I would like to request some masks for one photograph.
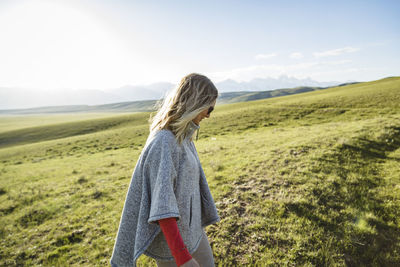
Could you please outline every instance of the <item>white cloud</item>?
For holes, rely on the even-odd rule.
[[[314,72],[309,75],[312,76],[321,76],[331,74],[329,75],[334,74],[351,73],[362,71],[361,70],[360,68],[347,68],[345,69],[334,70],[328,71]]]
[[[255,78],[275,77],[279,77],[281,75],[287,75],[297,77],[306,77],[313,73],[321,73],[325,71],[338,71],[336,65],[344,65],[353,61],[349,60],[338,60],[336,61],[314,61],[304,62],[293,64],[269,64],[255,65],[223,71],[211,73],[208,74],[212,79],[218,82],[227,79],[233,79],[237,81],[249,81]]]
[[[350,60],[338,60],[336,61],[327,61],[321,62],[321,64],[328,65],[340,65],[350,63],[354,61]]]
[[[346,53],[352,53],[360,50],[359,48],[349,47],[343,47],[345,48],[341,48],[330,50],[325,51],[321,52],[317,52],[313,53],[314,56],[318,58],[318,57],[335,56],[340,55]]]
[[[296,59],[300,59],[304,57],[302,53],[298,52],[295,52],[290,54],[290,58]]]
[[[366,68],[345,68],[343,69],[339,69],[323,71],[309,73],[309,76],[319,81],[328,81],[335,80],[335,79],[344,81],[345,80],[354,80],[356,76],[356,74],[358,74],[366,70]]]
[[[277,54],[275,53],[272,53],[268,54],[259,54],[255,56],[255,59],[259,60],[263,59],[267,59],[277,56]]]

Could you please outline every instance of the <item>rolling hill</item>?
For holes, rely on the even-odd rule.
[[[222,266],[288,265],[295,266],[396,266],[400,264],[400,143],[400,77],[392,77],[370,82],[352,84],[294,94],[250,101],[260,93],[234,94],[228,99],[238,98],[245,102],[218,105],[210,118],[201,123],[198,140],[194,141],[221,219],[219,223],[205,228],[217,263]],[[54,116],[46,115],[32,118],[33,122],[28,125],[29,117],[11,121],[6,117],[0,118],[1,131],[0,136],[0,234],[1,240],[0,265],[11,266],[43,265],[48,266],[84,266],[93,265],[108,266],[125,197],[133,170],[147,137],[149,112],[93,117],[87,114],[72,114],[57,121]],[[138,266],[156,266],[153,260],[143,255],[139,259]]]
[[[98,105],[76,105],[54,106],[49,106],[21,109],[14,109],[0,110],[0,115],[21,115],[44,114],[57,114],[80,113],[121,113],[125,112],[129,113],[134,112],[146,112],[154,111],[156,108],[157,100],[143,100],[139,101],[130,101]],[[249,101],[268,98],[301,93],[311,91],[326,89],[330,87],[299,87],[273,90],[271,91],[241,91],[221,93],[217,101],[217,105],[222,104]],[[135,93],[140,94],[136,89]],[[128,90],[129,88],[124,89]]]

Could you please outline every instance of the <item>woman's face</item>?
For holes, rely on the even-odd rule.
[[[210,108],[207,108],[205,109],[197,115],[195,119],[191,120],[196,124],[199,125],[200,122],[205,118],[209,118],[210,116],[210,114],[208,114],[208,109]],[[215,106],[216,100],[214,100],[214,101],[210,107],[212,106],[213,107]]]

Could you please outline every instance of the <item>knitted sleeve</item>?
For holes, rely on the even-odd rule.
[[[193,258],[192,257],[184,243],[179,231],[175,217],[170,217],[164,219],[158,220],[160,226],[163,232],[169,247],[178,267]]]
[[[180,220],[181,215],[180,215],[174,189],[175,180],[177,179],[177,173],[176,168],[177,160],[176,155],[174,152],[176,148],[169,138],[164,133],[153,141],[149,147],[148,152],[143,164],[143,174],[147,182],[150,186],[149,212],[148,223],[154,224],[161,219],[171,217],[176,217]]]

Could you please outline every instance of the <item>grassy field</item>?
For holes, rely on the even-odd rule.
[[[217,106],[210,119],[202,122],[196,146],[221,218],[220,222],[205,228],[218,266],[400,266],[400,78],[395,77],[372,82],[344,86],[283,97]],[[47,117],[35,118],[36,124],[23,116],[11,122],[9,118],[0,118],[0,266],[107,266],[110,258],[125,197],[133,170],[148,134],[148,113],[103,116],[53,119]],[[138,262],[139,266],[156,266],[153,260],[143,255]]]

